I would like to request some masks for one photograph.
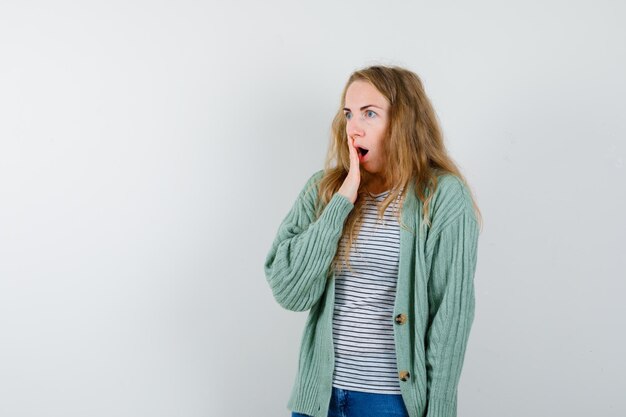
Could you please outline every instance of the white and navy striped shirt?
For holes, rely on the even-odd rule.
[[[343,267],[335,272],[335,299],[333,319],[333,334],[335,357],[335,366],[333,374],[333,387],[372,393],[400,394],[395,352],[393,315],[398,269],[400,231],[394,210],[397,206],[397,200],[388,205],[382,223],[377,217],[377,202],[381,202],[390,192],[386,192],[366,197],[362,219],[363,223],[350,251],[350,264],[352,271],[348,270],[342,260],[347,245],[346,236],[342,238],[338,247],[340,259]]]

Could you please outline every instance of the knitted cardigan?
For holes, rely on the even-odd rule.
[[[438,177],[438,184],[430,204],[430,227],[421,226],[422,206],[414,191],[414,184],[409,182],[401,209],[400,242],[399,266],[393,317],[396,358],[402,396],[410,417],[455,417],[457,412],[457,390],[475,309],[474,276],[476,266],[479,229],[468,190],[455,175],[444,174]],[[316,220],[314,214],[318,182],[325,171],[319,170],[310,177],[280,225],[264,265],[266,279],[276,300],[283,308],[293,311],[309,311],[302,337],[296,378],[286,407],[290,410],[316,417],[327,417],[332,390],[332,378],[334,366],[334,349],[332,335],[332,321],[335,295],[334,274],[330,266],[336,252],[346,218],[355,205],[340,193],[335,193]],[[400,314],[402,319],[394,320]]]

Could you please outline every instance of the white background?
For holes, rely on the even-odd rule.
[[[485,220],[475,280],[477,309],[459,389],[459,417],[622,416],[626,414],[625,304],[626,278],[626,129],[624,97],[626,93],[626,8],[622,1],[539,1],[404,2],[342,1],[291,2],[111,1],[3,1],[0,5],[0,416],[39,416],[289,416],[286,404],[295,375],[300,338],[306,314],[287,312],[273,300],[262,266],[279,224],[309,175],[322,167],[332,119],[345,81],[354,69],[377,63],[405,66],[420,75],[441,121],[448,149],[473,187]]]

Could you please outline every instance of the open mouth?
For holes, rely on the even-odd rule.
[[[361,147],[357,147],[357,149],[358,153],[362,156],[364,156],[368,153],[368,149],[363,148]]]

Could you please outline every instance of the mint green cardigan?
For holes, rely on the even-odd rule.
[[[476,266],[479,229],[468,190],[456,176],[445,174],[440,177],[430,208],[431,227],[421,226],[422,205],[414,192],[414,184],[409,184],[401,212],[402,219],[407,228],[400,226],[400,245],[399,268],[393,318],[397,366],[402,396],[410,417],[452,417],[457,415],[457,390],[475,308],[475,301],[473,280]],[[332,324],[334,301],[334,274],[330,266],[336,252],[346,218],[354,206],[348,198],[336,193],[327,204],[318,219],[313,219],[317,192],[316,182],[324,175],[321,169],[311,176],[299,194],[294,204],[280,225],[264,265],[266,278],[275,299],[283,308],[293,311],[309,311],[302,337],[296,378],[287,406],[290,410],[316,417],[327,417],[332,390],[334,359]],[[404,315],[402,319],[394,320],[400,314]]]

